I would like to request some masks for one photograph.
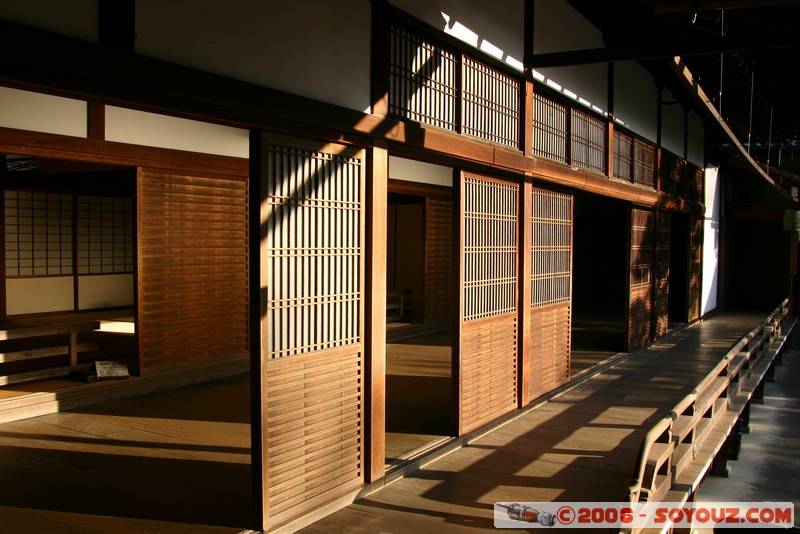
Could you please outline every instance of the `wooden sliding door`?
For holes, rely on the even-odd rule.
[[[265,138],[261,143],[261,289],[264,302],[261,316],[260,423],[260,471],[264,525],[269,527],[310,512],[318,505],[358,488],[364,481],[364,236],[364,152],[350,147]]]
[[[702,269],[703,222],[703,214],[693,214],[690,216],[689,257],[688,318],[690,322],[699,319],[701,315]]]
[[[671,219],[669,211],[660,210],[657,212],[656,229],[657,234],[656,241],[655,300],[655,310],[654,314],[655,320],[655,340],[667,334],[669,322],[669,294],[670,288],[669,284],[670,264],[670,231]]]
[[[654,243],[655,235],[655,214],[653,210],[633,207],[630,210],[630,231],[628,308],[627,319],[627,352],[632,351],[649,343],[653,340],[653,296],[655,273]]]
[[[573,195],[533,188],[531,198],[531,246],[530,253],[531,273],[530,326],[527,337],[527,348],[529,365],[528,388],[528,399],[534,399],[569,381],[570,372],[572,302],[572,251]]]
[[[518,306],[518,232],[519,184],[478,175],[463,173],[460,185],[460,211],[461,215],[460,264],[461,275],[460,298],[459,355],[455,362],[454,375],[457,379],[457,433],[461,435],[486,424],[500,416],[517,408],[517,360],[519,341]]]

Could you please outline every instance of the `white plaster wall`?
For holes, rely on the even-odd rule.
[[[57,134],[78,137],[86,137],[88,129],[88,116],[87,103],[83,101],[4,87],[0,87],[0,126],[10,128]]]
[[[432,26],[456,37],[504,62],[521,69],[524,45],[524,0],[503,0],[502,3],[488,2],[484,0],[390,0],[391,4]]]
[[[0,0],[0,18],[9,21],[47,31],[96,43],[98,39],[98,8],[99,0]]]
[[[79,294],[79,305],[81,310],[129,306],[134,304],[133,274],[117,274],[113,275],[80,276],[78,280]]]
[[[453,187],[453,169],[448,167],[391,156],[389,157],[389,178],[399,180],[449,187]]]
[[[106,139],[110,141],[203,153],[245,158],[249,158],[249,131],[247,130],[122,108],[106,106]]]
[[[705,166],[705,138],[703,121],[701,117],[691,110],[688,116],[688,161],[700,167]]]
[[[657,116],[658,100],[658,90],[651,74],[635,61],[615,62],[614,71],[615,80],[614,85],[614,115],[625,127],[655,144],[657,140],[658,126]]]
[[[564,0],[536,0],[534,12],[534,54],[579,50],[604,47],[602,33]],[[606,63],[571,67],[536,69],[545,79],[557,84],[567,91],[570,97],[573,92],[582,104],[596,107],[595,111],[607,112],[608,100],[608,71]]]
[[[74,310],[74,299],[73,280],[72,276],[61,277],[15,278],[6,280],[6,297],[7,315],[64,311]]]
[[[251,0],[136,0],[136,51],[141,54],[361,111],[370,109],[371,2],[367,0],[308,0],[255,2]]]
[[[684,157],[684,126],[685,118],[683,104],[668,89],[664,89],[662,93],[662,146],[676,155],[680,157]]]
[[[705,314],[717,308],[717,301],[719,270],[719,241],[721,208],[720,203],[720,193],[718,168],[705,168],[705,205],[703,255],[702,288],[701,314]]]

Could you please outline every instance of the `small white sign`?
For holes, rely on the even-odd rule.
[[[98,380],[111,379],[120,379],[130,377],[126,362],[122,361],[108,360],[110,361],[95,361],[95,366],[97,378]]]

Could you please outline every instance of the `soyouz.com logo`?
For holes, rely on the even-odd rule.
[[[769,503],[740,502],[698,503],[652,502],[637,504],[633,509],[629,503],[583,502],[546,503],[542,502],[497,502],[494,506],[494,527],[499,528],[638,528],[712,528],[716,527],[735,528],[792,528],[794,524],[794,507],[791,502]]]

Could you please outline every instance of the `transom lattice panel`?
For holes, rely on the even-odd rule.
[[[615,178],[626,181],[632,181],[633,149],[633,141],[632,137],[615,130],[614,133],[614,161],[613,174]]]
[[[645,345],[653,340],[653,322],[652,315],[653,309],[654,265],[655,213],[649,210],[631,208],[630,280],[628,326],[628,350],[630,351]]]
[[[571,164],[601,173],[605,172],[606,152],[606,126],[604,122],[582,111],[573,108],[571,112]]]
[[[517,237],[518,185],[474,177],[466,177],[464,189],[464,320],[468,321],[515,311],[517,303]]]
[[[401,27],[392,26],[390,32],[389,110],[394,115],[456,131],[458,124],[458,99],[457,83],[459,72],[458,59],[456,55],[440,47]]]
[[[519,146],[520,89],[519,81],[469,57],[463,57],[463,133],[516,148]]]
[[[633,183],[643,185],[655,188],[655,173],[656,159],[655,146],[635,138],[634,143],[634,155],[633,178]]]
[[[268,280],[267,284],[266,349],[269,358],[278,358],[359,343],[361,339],[362,271],[362,164],[359,159],[298,149],[273,146],[269,159],[270,170],[266,182],[266,235]]]
[[[533,126],[533,151],[534,155],[545,157],[562,162],[567,162],[568,114],[568,107],[540,94],[535,92],[534,97]]]

